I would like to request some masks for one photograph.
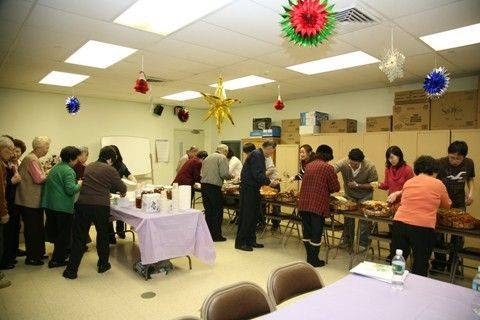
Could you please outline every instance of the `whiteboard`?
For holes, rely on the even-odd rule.
[[[150,142],[149,138],[124,136],[109,136],[100,138],[102,147],[110,145],[116,145],[119,149],[123,158],[123,161],[133,175],[142,175],[151,173],[151,161]]]

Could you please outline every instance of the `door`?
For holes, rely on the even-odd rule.
[[[177,164],[179,160],[186,152],[191,146],[197,146],[200,151],[204,150],[205,142],[205,137],[204,130],[200,130],[192,129],[194,130],[182,129],[174,129],[174,146],[173,150],[174,156],[173,176],[177,175],[176,174],[176,170]]]
[[[376,168],[380,182],[384,181],[385,163],[385,152],[389,145],[389,132],[372,132],[370,133],[364,133],[364,151],[366,158],[373,162]],[[387,196],[386,191],[378,189],[374,190],[374,200],[385,200]]]

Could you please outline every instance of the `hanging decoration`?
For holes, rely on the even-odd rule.
[[[145,73],[142,71],[140,71],[139,75],[135,83],[134,90],[137,92],[144,94],[149,91],[149,87],[148,83],[146,79]]]
[[[182,122],[187,122],[189,119],[189,111],[187,108],[180,106],[175,106],[174,109],[174,114],[177,115],[178,119]]]
[[[424,82],[423,87],[426,93],[429,98],[437,98],[442,96],[446,91],[448,87],[449,83],[449,75],[445,67],[440,67],[438,68],[434,68],[431,72],[426,75]]]
[[[67,111],[70,115],[76,115],[80,110],[80,103],[79,99],[75,96],[69,96],[66,100],[65,104]]]
[[[383,57],[379,65],[379,69],[386,74],[389,81],[392,82],[397,79],[403,78],[404,74],[403,70],[405,61],[405,56],[399,51],[393,47],[393,28],[391,34],[391,45],[390,49],[386,49]]]
[[[280,22],[284,36],[294,43],[303,46],[317,46],[326,40],[332,33],[334,29],[335,21],[333,10],[333,5],[329,5],[327,0],[289,0],[287,5],[283,6],[285,13],[281,14],[282,18]]]
[[[280,85],[278,85],[278,96],[276,101],[274,102],[273,107],[277,110],[282,110],[284,109],[285,105],[281,97],[280,92]]]
[[[240,101],[236,99],[231,99],[226,97],[226,93],[223,84],[223,78],[219,77],[217,81],[217,87],[213,95],[200,92],[201,95],[203,96],[205,100],[210,106],[209,110],[204,120],[205,121],[212,117],[215,117],[217,130],[219,133],[223,122],[227,117],[234,126],[234,123],[230,109],[233,104]]]

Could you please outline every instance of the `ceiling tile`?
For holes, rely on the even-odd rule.
[[[188,43],[171,39],[164,39],[154,45],[147,47],[147,50],[153,52],[165,55],[173,56],[184,59],[217,66],[226,66],[246,59],[246,58],[212,49]]]
[[[23,0],[2,0],[0,3],[0,21],[7,21],[19,23],[23,22],[27,16],[30,9],[33,4],[30,2]]]
[[[244,57],[255,57],[272,52],[277,51],[279,47],[269,43],[265,42],[234,32],[207,23],[202,21],[199,21],[173,34],[171,38],[191,43]]]
[[[436,53],[431,53],[427,54],[410,57],[406,60],[405,66],[407,71],[423,78],[428,73],[435,67],[435,59],[437,66],[445,66],[451,74],[459,73],[463,73],[465,71],[460,68],[444,59]]]
[[[68,1],[62,0],[39,0],[39,4],[52,8],[67,12],[100,20],[108,21],[112,21],[134,3],[137,1],[135,0],[72,0]]]
[[[395,20],[395,23],[399,25],[410,33],[416,36],[421,36],[444,31],[469,25],[479,23],[480,19],[480,1],[476,0],[465,0],[456,2],[440,7],[401,18]]]
[[[386,48],[390,48],[391,36],[391,24],[388,22],[358,31],[338,36],[339,39],[363,51],[380,59]],[[399,49],[405,56],[417,55],[432,52],[431,48],[417,38],[414,37],[399,28],[394,28],[394,38],[393,36],[394,47]]]
[[[475,45],[468,46],[457,48],[451,49],[441,52],[441,55],[445,58],[450,61],[454,61],[455,65],[466,71],[467,73],[478,72],[480,69],[480,43]]]
[[[0,50],[8,50],[13,43],[18,32],[20,28],[20,23],[17,23],[9,21],[0,20],[0,35],[1,33],[0,42]]]
[[[282,36],[280,23],[281,18],[279,14],[254,2],[247,0],[239,0],[212,14],[203,19],[204,21],[260,40],[278,45],[282,45],[282,43],[286,41]],[[240,12],[248,13],[248,23],[245,19],[245,15],[237,14]]]
[[[459,0],[424,0],[420,1],[416,0],[404,0],[400,1],[396,0],[360,0],[362,2],[378,11],[387,18],[392,19],[404,16],[413,14],[434,8],[443,6],[444,5],[457,1]]]

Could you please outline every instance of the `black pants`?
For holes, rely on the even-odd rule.
[[[310,212],[300,211],[299,213],[302,219],[303,241],[308,241],[315,245],[320,245],[323,233],[323,229],[325,221],[325,217],[321,215]]]
[[[222,237],[222,232],[221,227],[223,219],[223,198],[220,186],[208,184],[203,183],[201,187],[202,193],[202,198],[203,204],[205,211],[205,216],[208,227],[211,235],[214,240]]]
[[[66,257],[67,248],[71,247],[70,246],[70,241],[72,236],[72,232],[73,214],[64,212],[60,212],[46,209],[47,219],[46,229],[50,240],[48,241],[53,241],[54,245],[54,248],[51,260],[57,262],[64,262]]]
[[[39,208],[30,208],[22,206],[19,206],[19,210],[21,214],[24,224],[24,232],[26,251],[26,259],[37,260],[41,260],[45,253],[45,242],[44,219],[44,214],[43,209]]]
[[[256,225],[258,217],[258,213],[261,205],[261,200],[259,188],[251,186],[242,186],[240,193],[240,204],[239,223],[236,240],[236,246],[251,245],[256,242]]]
[[[73,242],[68,266],[66,270],[77,273],[83,255],[90,227],[93,221],[97,234],[96,243],[98,258],[99,256],[98,265],[103,265],[108,263],[109,255],[109,241],[108,234],[110,210],[109,206],[87,205],[78,204],[76,207],[73,223]]]
[[[413,260],[412,273],[423,276],[428,276],[429,260],[431,256],[435,241],[435,230],[432,228],[420,227],[407,224],[398,221],[394,221],[392,231],[392,250],[391,255],[393,258],[396,249],[402,249],[404,258],[407,259],[410,253],[411,248],[413,255]]]
[[[3,255],[0,255],[0,265],[6,265],[10,264],[15,260],[19,246],[20,217],[18,210],[16,210],[15,206],[9,206],[8,210],[10,217],[8,223],[3,225]]]

